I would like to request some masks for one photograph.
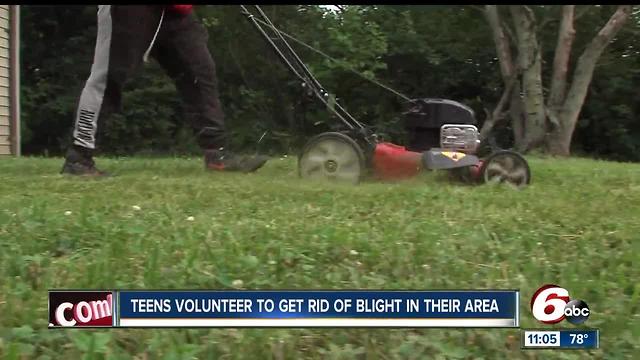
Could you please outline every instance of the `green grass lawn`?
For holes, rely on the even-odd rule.
[[[529,158],[533,175],[532,185],[521,192],[498,186],[471,186],[449,183],[443,173],[429,173],[411,181],[396,183],[366,182],[358,186],[319,184],[297,179],[295,159],[273,159],[258,174],[205,174],[200,158],[150,159],[98,159],[98,164],[118,176],[98,181],[59,176],[62,159],[0,158],[0,358],[17,359],[101,358],[116,359],[249,359],[262,358],[285,359],[462,359],[633,358],[640,350],[640,165],[577,159]],[[544,283],[556,283],[589,304],[592,314],[586,325],[601,329],[600,351],[520,351],[520,331],[513,329],[175,329],[47,330],[47,289],[60,288],[273,289],[397,289],[520,288],[522,328],[544,328],[532,318],[528,305],[532,293]]]

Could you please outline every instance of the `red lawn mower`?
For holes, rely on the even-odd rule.
[[[449,169],[455,177],[468,182],[483,183],[503,183],[519,189],[530,183],[531,175],[527,161],[519,154],[510,150],[494,150],[486,157],[480,158],[476,154],[481,145],[474,111],[468,107],[455,101],[443,99],[412,99],[373,80],[373,82],[402,97],[406,102],[404,127],[410,137],[407,147],[384,142],[369,128],[357,120],[329,95],[292,48],[287,39],[297,42],[332,60],[331,57],[276,28],[259,6],[254,6],[257,16],[250,12],[245,5],[241,5],[242,11],[283,61],[293,74],[301,80],[303,88],[322,102],[332,114],[340,120],[344,127],[341,131],[322,133],[311,138],[304,147],[299,157],[298,166],[299,175],[303,178],[331,180],[357,183],[367,175],[383,180],[392,180],[412,177],[424,170]]]

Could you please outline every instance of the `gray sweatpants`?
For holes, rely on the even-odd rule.
[[[122,89],[126,81],[142,64],[144,55],[156,35],[150,55],[155,58],[174,81],[183,101],[185,117],[190,123],[201,147],[205,149],[222,147],[226,141],[225,137],[224,114],[219,103],[215,65],[208,48],[208,32],[198,21],[194,14],[182,15],[163,10],[163,6],[153,5],[98,5],[98,27],[94,58],[91,73],[82,91],[76,115],[73,136],[73,144],[89,152],[96,148],[96,137],[99,126],[113,111],[121,108]],[[158,29],[162,16],[162,24]]]

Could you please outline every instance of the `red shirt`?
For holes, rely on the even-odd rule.
[[[192,11],[193,5],[169,5],[170,10],[182,14],[187,14],[191,12]]]

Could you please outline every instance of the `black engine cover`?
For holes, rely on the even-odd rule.
[[[477,121],[475,117],[474,111],[470,108],[458,102],[452,100],[431,98],[425,98],[421,99],[413,99],[408,104],[408,108],[403,114],[405,118],[405,128],[407,131],[409,140],[407,146],[408,150],[421,152],[440,146],[440,127],[445,124],[459,124],[476,125]]]

